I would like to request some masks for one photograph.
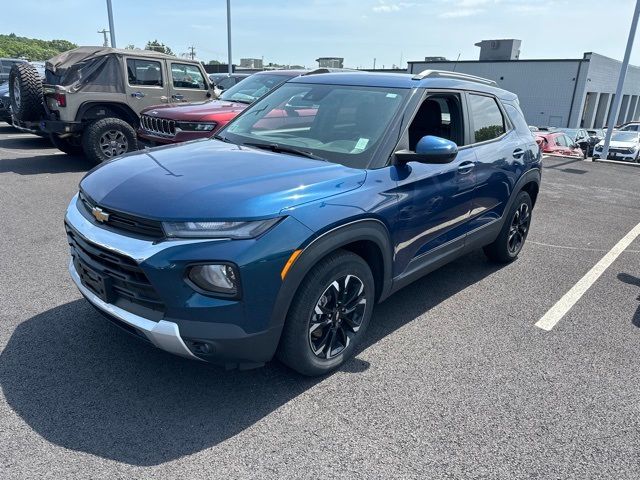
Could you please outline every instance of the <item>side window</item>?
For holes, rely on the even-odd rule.
[[[555,138],[555,145],[558,146],[563,147],[567,147],[568,145],[566,139],[567,137],[564,135],[557,135]]]
[[[526,135],[531,135],[531,131],[521,111],[515,107],[507,103],[503,104],[510,119],[519,134]]]
[[[129,58],[126,60],[128,80],[129,85],[146,86],[162,86],[163,84],[161,65],[160,62],[147,60]]]
[[[173,86],[177,88],[206,89],[204,78],[198,67],[188,64],[184,64],[172,63],[171,68]]]
[[[474,94],[469,95],[471,114],[473,120],[475,140],[476,143],[492,140],[502,135],[506,132],[505,123],[502,113],[494,98],[486,96]]]
[[[573,146],[575,142],[569,137],[565,135],[564,137],[565,143],[566,141],[566,146],[571,147]]]
[[[227,77],[217,83],[217,87],[223,90],[227,89],[235,85],[236,83],[236,79],[232,77]]]
[[[459,95],[453,94],[443,94],[430,96],[424,100],[414,118],[408,130],[409,138],[409,150],[414,151],[419,140],[423,137],[429,135],[440,137],[453,141],[459,146],[464,146],[464,132],[461,103]]]

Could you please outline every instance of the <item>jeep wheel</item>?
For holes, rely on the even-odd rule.
[[[500,233],[496,240],[491,244],[483,248],[485,253],[491,260],[502,263],[512,262],[516,259],[523,247],[528,234],[531,221],[532,205],[531,198],[527,192],[521,191],[516,198],[514,203],[506,216],[506,220]]]
[[[115,157],[131,151],[137,150],[137,144],[136,133],[132,126],[123,120],[116,118],[105,118],[90,123],[82,135],[82,146],[85,154],[92,162],[97,163],[109,160]]]
[[[13,66],[10,72],[9,80],[10,92],[10,100],[13,114],[18,120],[27,121],[38,120],[43,112],[43,91],[42,80],[34,66],[28,63],[18,63]]]
[[[51,142],[55,147],[61,151],[70,155],[81,155],[83,152],[81,142],[81,138],[78,136],[73,136],[62,138],[55,134],[50,134],[49,138]]]
[[[277,354],[280,361],[302,374],[312,376],[325,374],[337,368],[351,357],[365,333],[371,317],[375,298],[374,280],[370,268],[362,258],[350,252],[344,251],[337,251],[319,262],[306,276],[299,287],[288,313]]]

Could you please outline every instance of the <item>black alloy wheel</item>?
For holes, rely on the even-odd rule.
[[[362,323],[367,302],[363,281],[355,275],[349,274],[332,282],[319,298],[309,321],[308,334],[309,344],[314,354],[319,358],[328,359],[334,358],[350,345],[353,338],[358,332]]]
[[[509,231],[508,242],[508,246],[509,252],[513,255],[517,255],[522,248],[528,232],[531,218],[529,205],[525,202],[522,202],[514,213]]]

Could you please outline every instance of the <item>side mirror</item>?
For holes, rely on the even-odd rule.
[[[428,164],[444,164],[452,162],[457,157],[458,149],[456,143],[440,137],[428,135],[421,138],[418,142],[416,146],[415,152],[404,150],[395,152],[396,160],[400,163],[407,163],[413,161]]]

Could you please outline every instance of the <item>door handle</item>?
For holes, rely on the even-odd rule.
[[[466,174],[472,171],[475,167],[475,163],[473,162],[464,162],[458,166],[458,172],[461,174]]]
[[[513,151],[513,157],[515,158],[519,158],[523,156],[525,152],[523,149],[517,148],[517,149]]]
[[[176,94],[172,95],[172,98],[176,100],[183,100],[184,96],[185,95],[179,94]]]
[[[135,93],[131,93],[131,97],[138,98],[142,98],[146,95],[144,93],[140,92],[133,92]]]

